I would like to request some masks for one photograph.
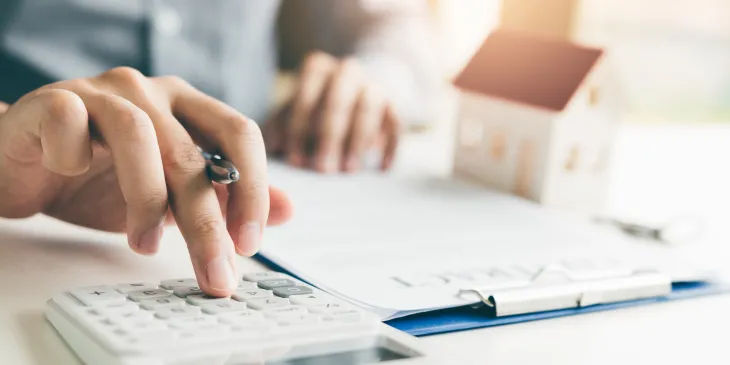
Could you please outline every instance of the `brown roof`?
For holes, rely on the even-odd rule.
[[[478,93],[519,102],[556,111],[562,111],[603,53],[602,50],[584,47],[562,41],[540,38],[500,29],[489,36],[466,67],[453,83],[459,88]]]

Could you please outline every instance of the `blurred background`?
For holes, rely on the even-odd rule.
[[[436,18],[445,52],[443,61],[447,75],[451,76],[458,72],[490,31],[501,26],[605,48],[616,67],[629,103],[626,121],[646,123],[707,123],[730,122],[730,0],[640,0],[626,1],[604,0],[430,0]]]

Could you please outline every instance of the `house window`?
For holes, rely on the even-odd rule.
[[[589,91],[588,99],[589,97],[589,104],[592,108],[598,106],[601,100],[601,91],[599,87],[597,86],[592,86],[593,87],[590,87],[588,93]]]
[[[489,155],[492,161],[497,162],[502,162],[505,157],[507,145],[506,136],[505,132],[501,130],[493,130],[489,136],[489,146],[488,144]]]
[[[514,189],[514,193],[519,196],[526,198],[530,198],[532,190],[532,184],[535,166],[535,154],[536,150],[534,140],[523,140],[519,146],[516,169]]]
[[[580,156],[580,150],[577,146],[573,146],[569,151],[568,155],[564,163],[564,170],[567,172],[573,172],[577,169]]]
[[[479,120],[472,118],[464,117],[461,121],[459,133],[459,145],[463,148],[477,148],[483,143],[484,135],[484,130],[483,123]]]

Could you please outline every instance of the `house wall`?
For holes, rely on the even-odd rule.
[[[602,213],[610,184],[610,165],[616,124],[620,119],[621,108],[615,92],[615,85],[611,84],[609,68],[599,67],[596,72],[592,73],[576,94],[562,116],[556,121],[548,159],[544,194],[541,200],[543,204],[591,214]],[[593,88],[598,88],[598,104],[592,105],[591,99],[597,98]]]
[[[477,180],[488,186],[510,193],[520,195],[533,200],[539,200],[542,189],[549,145],[550,129],[556,114],[551,112],[511,102],[465,92],[460,95],[460,105],[454,166],[455,174]]]

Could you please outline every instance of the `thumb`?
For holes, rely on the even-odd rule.
[[[9,105],[1,101],[0,102],[0,114],[5,112],[9,107]]]

